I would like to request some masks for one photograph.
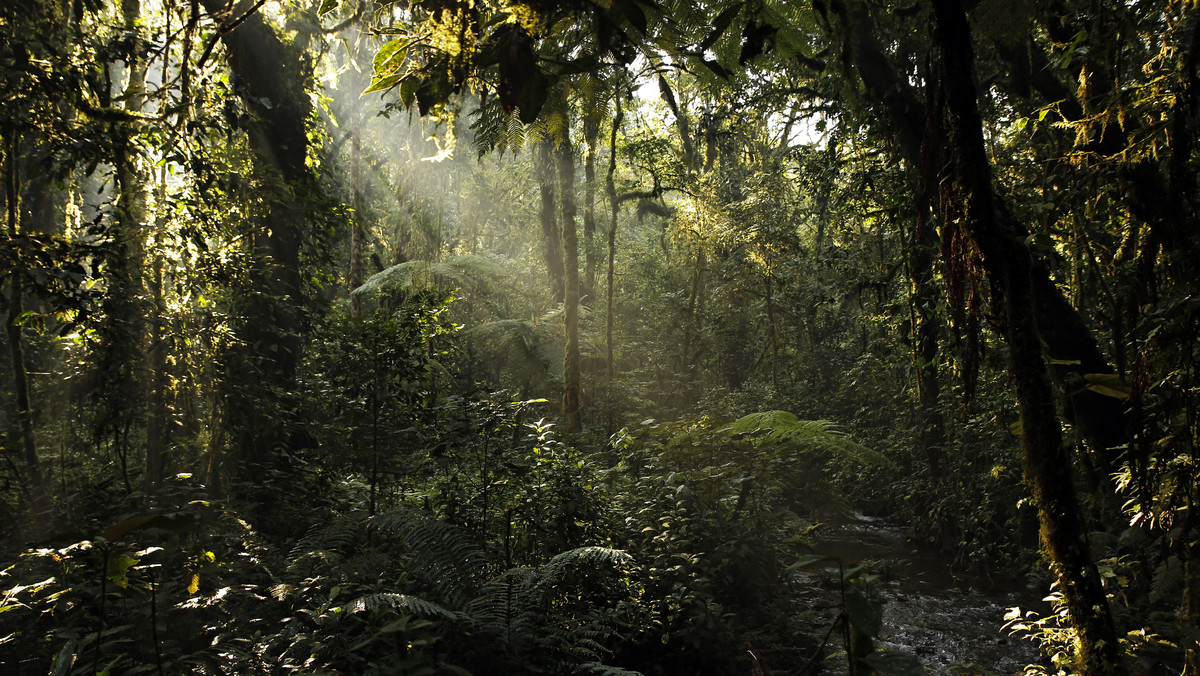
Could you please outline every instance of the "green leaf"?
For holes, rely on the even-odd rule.
[[[1117,374],[1085,374],[1084,377],[1089,383],[1086,388],[1095,392],[1118,399],[1128,399],[1132,394],[1132,386]]]
[[[718,41],[738,14],[744,5],[744,3],[736,3],[720,13],[713,22],[714,28],[704,40],[699,45],[701,51],[707,50]]]
[[[366,94],[378,91],[385,91],[390,89],[402,80],[406,83],[414,78],[407,78],[399,72],[395,72],[386,76],[380,77],[379,76],[373,77],[371,84],[362,94]],[[406,105],[411,105],[411,99],[406,101]],[[402,88],[402,96],[403,94],[403,86]]]
[[[882,605],[879,601],[868,598],[859,592],[852,592],[846,597],[845,608],[846,617],[855,628],[863,634],[872,637],[879,635],[882,625]]]
[[[392,74],[402,65],[407,56],[409,42],[408,38],[396,38],[386,43],[376,54],[373,60],[373,67],[378,77]]]
[[[128,587],[128,579],[127,575],[130,568],[137,564],[138,560],[123,554],[110,557],[106,575],[107,579],[111,581],[119,587],[124,588]]]
[[[340,0],[322,0],[318,13],[319,16],[323,16],[338,7],[340,3]]]
[[[415,99],[417,90],[419,89],[421,83],[419,79],[414,77],[406,77],[400,84],[400,90],[399,94],[402,101],[406,107],[411,107]]]

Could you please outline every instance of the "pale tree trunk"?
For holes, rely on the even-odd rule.
[[[352,214],[349,269],[348,274],[348,283],[350,294],[350,314],[355,319],[362,317],[361,295],[353,292],[363,284],[362,253],[364,235],[363,222],[363,201],[361,195],[361,151],[362,107],[359,97],[352,97],[350,117],[350,194]]]
[[[564,382],[563,409],[567,433],[578,433],[582,431],[581,414],[581,362],[579,340],[579,314],[580,296],[579,251],[576,218],[575,176],[573,148],[570,139],[568,122],[558,149],[558,165],[565,286],[564,291],[564,313],[566,337],[564,363]],[[568,113],[568,106],[564,97],[563,106],[564,118]]]
[[[1086,675],[1126,674],[1118,637],[1098,571],[1090,557],[1086,527],[1075,493],[1071,459],[1063,438],[1035,314],[1031,256],[1020,235],[1001,217],[993,197],[990,165],[986,156],[973,76],[974,57],[970,29],[960,0],[935,0],[935,44],[939,52],[946,128],[944,146],[951,155],[941,177],[950,183],[952,208],[957,209],[966,235],[978,247],[984,268],[999,296],[994,299],[1004,320],[1004,331],[1009,348],[1009,371],[1014,382],[1021,414],[1023,458],[1026,479],[1038,510],[1043,544],[1052,562],[1066,603],[1070,624],[1077,633],[1076,670]]]
[[[118,139],[114,161],[116,185],[118,193],[114,235],[116,254],[111,264],[113,275],[109,312],[111,319],[110,358],[123,377],[109,378],[111,390],[104,393],[115,413],[107,422],[110,427],[106,432],[112,436],[114,449],[119,457],[127,490],[132,490],[128,473],[129,431],[140,415],[145,399],[145,368],[143,347],[146,340],[146,325],[142,303],[144,292],[145,227],[148,198],[146,189],[147,175],[137,151],[131,141],[137,131],[135,123],[125,123],[114,131]],[[125,110],[135,114],[142,112],[147,64],[142,54],[143,40],[138,23],[141,7],[139,0],[122,0],[121,7],[125,31],[134,37],[126,65],[128,80],[125,89]]]
[[[594,307],[595,282],[597,262],[594,242],[596,221],[595,216],[595,191],[596,172],[595,168],[599,127],[599,123],[595,116],[595,111],[589,111],[584,121],[585,139],[585,150],[584,173],[585,192],[583,222],[584,226],[585,280],[582,293],[587,297],[587,307]]]
[[[606,431],[611,435],[614,431],[614,411],[612,397],[612,390],[615,377],[614,350],[614,280],[615,245],[620,205],[616,192],[614,176],[616,165],[616,144],[617,136],[624,119],[624,114],[619,97],[615,99],[616,111],[611,130],[609,163],[606,179],[606,191],[610,208],[610,220],[607,236],[606,312],[606,325],[605,330],[606,350]]]

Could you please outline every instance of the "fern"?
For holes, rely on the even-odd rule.
[[[451,607],[463,607],[477,592],[488,572],[486,557],[472,535],[467,531],[414,510],[395,510],[374,517],[371,522],[377,533],[393,538],[404,545],[413,555],[413,574],[430,587],[436,597]]]
[[[333,568],[343,561],[352,544],[359,534],[362,521],[361,515],[348,514],[336,517],[330,521],[312,526],[290,551],[287,570],[292,573],[298,573],[306,564],[309,575],[321,564],[327,569]]]
[[[541,569],[541,585],[552,587],[556,586],[571,572],[585,568],[598,569],[604,566],[614,567],[618,568],[632,562],[632,557],[624,551],[598,546],[590,546],[573,549],[556,555]]]
[[[552,324],[521,319],[503,319],[484,323],[467,330],[466,335],[479,338],[498,361],[514,371],[517,378],[528,384],[536,379],[559,380],[562,376],[564,349],[560,330],[555,330]]]
[[[1154,572],[1152,580],[1150,598],[1151,602],[1158,602],[1168,597],[1182,588],[1184,579],[1185,567],[1177,556],[1173,555],[1167,558]]]
[[[469,113],[469,117],[476,118],[468,125],[474,135],[473,142],[480,158],[493,150],[502,156],[505,151],[517,152],[523,148],[531,131],[535,131],[533,125],[526,125],[520,121],[519,111],[505,112],[498,97],[488,97],[479,107]]]
[[[385,609],[394,609],[419,616],[453,621],[463,619],[461,614],[416,596],[396,593],[374,593],[354,599],[344,607],[343,612],[348,615],[363,612],[374,612]]]

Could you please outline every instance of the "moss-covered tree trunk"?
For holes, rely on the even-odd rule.
[[[1077,633],[1076,667],[1082,675],[1126,674],[1113,620],[1098,571],[1090,558],[1086,527],[1075,492],[1071,458],[1063,441],[1054,396],[1035,313],[1031,255],[1018,231],[1000,215],[993,197],[990,166],[985,150],[973,74],[974,59],[970,29],[960,0],[935,0],[935,42],[940,67],[945,143],[949,160],[942,170],[943,211],[953,210],[968,239],[977,249],[981,263],[992,284],[1009,351],[1009,372],[1014,382],[1021,415],[1023,457],[1026,479],[1038,510],[1043,545],[1051,560],[1066,602],[1070,624]]]
[[[131,121],[114,125],[113,135],[116,139],[113,161],[117,195],[113,233],[113,249],[108,261],[109,291],[105,305],[107,324],[103,332],[106,340],[105,375],[100,393],[103,413],[97,431],[98,440],[111,440],[110,448],[119,458],[127,490],[131,489],[129,474],[130,429],[140,424],[146,399],[145,347],[147,338],[144,301],[145,223],[148,211],[147,172],[134,142],[137,128]],[[147,65],[142,51],[145,47],[140,25],[141,7],[139,0],[121,0],[123,28],[133,41],[125,62],[128,79],[123,96],[125,109],[134,115],[142,113]]]
[[[1059,391],[1070,392],[1064,411],[1074,428],[1082,432],[1094,452],[1100,454],[1126,443],[1128,418],[1123,402],[1077,386],[1084,374],[1113,372],[1082,316],[1066,299],[1050,277],[1046,267],[1034,261],[1032,270],[1035,310],[1042,339],[1056,363],[1051,370]],[[878,38],[878,31],[866,4],[859,0],[830,5],[847,29],[850,59],[846,64],[861,83],[866,97],[887,122],[888,130],[896,142],[896,151],[913,166],[919,166],[925,118],[924,108],[905,77],[891,65],[887,51]],[[1048,102],[1070,99],[1071,92],[1055,80],[1047,67],[1036,72],[1031,84],[1040,85],[1047,79],[1061,87],[1047,97]],[[1008,225],[1020,232],[1021,240],[1029,234],[1022,225],[1009,221]],[[1068,100],[1062,106],[1079,108],[1073,101]],[[1109,133],[1098,135],[1110,139]]]

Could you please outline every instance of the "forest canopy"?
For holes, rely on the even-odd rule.
[[[9,673],[812,674],[994,673],[1012,664],[893,641],[896,562],[824,554],[829,538],[880,518],[961,571],[1020,583],[1025,599],[984,631],[1036,645],[1023,674],[1200,674],[1200,469],[1200,242],[1196,139],[1200,128],[1200,9],[1187,0],[1098,3],[1079,0],[393,0],[17,0],[0,6],[0,173],[4,214],[0,234],[0,445],[0,663]]]

